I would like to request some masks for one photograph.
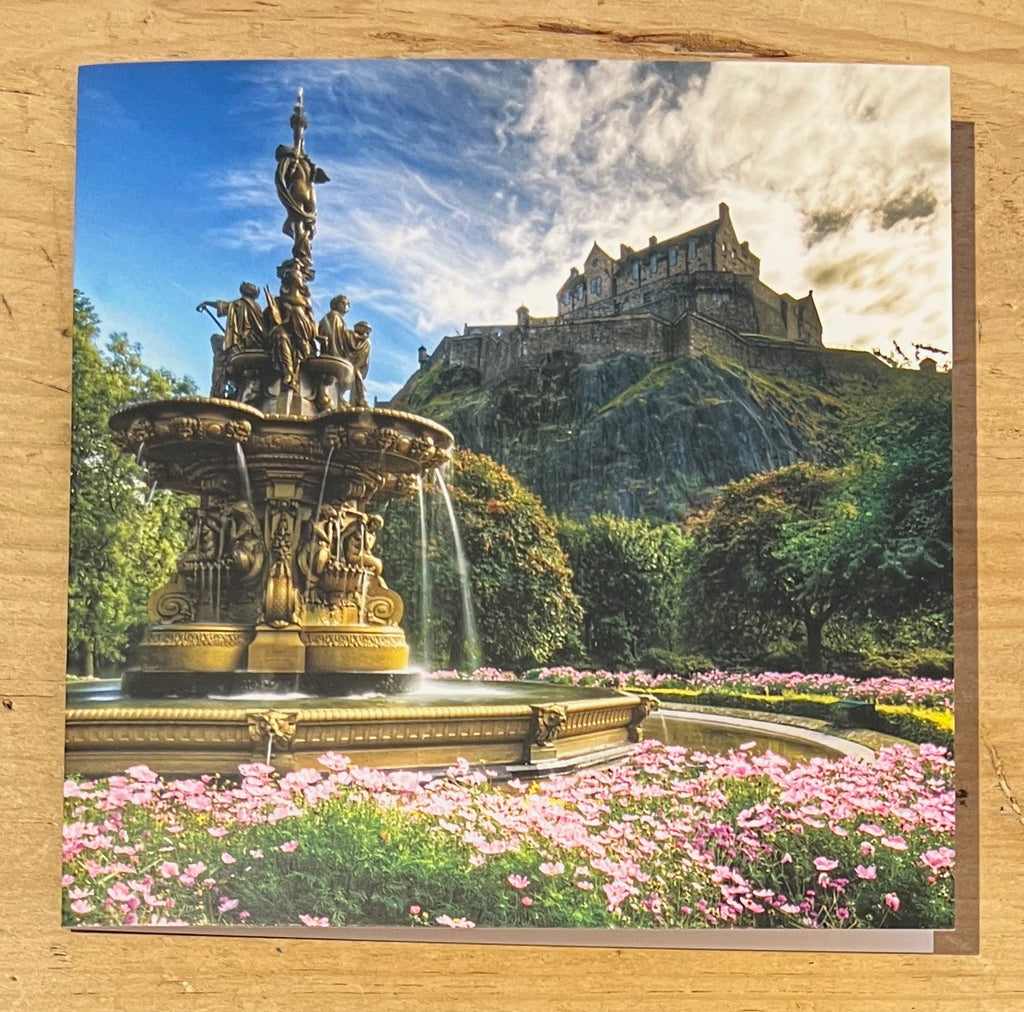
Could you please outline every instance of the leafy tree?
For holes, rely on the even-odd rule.
[[[573,570],[573,587],[584,610],[582,644],[590,660],[611,665],[633,665],[649,650],[673,650],[678,642],[682,603],[682,589],[685,540],[675,525],[655,525],[646,520],[623,518],[605,514],[593,516],[583,523],[562,519],[559,531]]]
[[[92,674],[97,663],[119,663],[145,623],[148,594],[167,578],[175,559],[184,547],[185,531],[179,520],[185,498],[157,491],[147,504],[148,493],[139,464],[119,452],[111,440],[107,423],[112,413],[129,402],[195,393],[194,385],[163,370],[154,370],[142,363],[139,346],[129,343],[124,335],[111,335],[105,350],[98,348],[100,323],[89,301],[76,291],[73,334],[71,488],[68,638],[69,669]]]
[[[687,589],[689,623],[698,640],[719,658],[723,653],[763,655],[767,644],[794,621],[803,626],[808,670],[821,670],[822,633],[830,619],[848,608],[854,584],[853,561],[859,513],[847,490],[850,472],[807,463],[797,464],[727,485],[707,511],[692,518],[687,526],[692,542]]]
[[[447,479],[470,570],[471,590],[484,662],[516,669],[546,662],[576,633],[581,616],[578,602],[571,588],[571,571],[557,538],[555,524],[538,499],[489,457],[459,450]],[[473,662],[467,651],[459,582],[455,567],[452,535],[439,493],[428,489],[429,515],[428,561],[431,602],[429,625],[430,655],[424,663],[456,666]],[[380,544],[387,580],[406,600],[407,629],[413,642],[425,642],[421,594],[419,553],[420,537],[416,502],[393,502]]]
[[[868,398],[862,421],[850,429],[850,443],[859,465],[851,490],[860,505],[861,519],[858,526],[855,563],[859,577],[857,591],[863,610],[886,620],[916,613],[947,629],[947,640],[952,623],[952,433],[951,388],[948,375],[930,377],[913,374],[896,377],[897,387],[882,397]]]

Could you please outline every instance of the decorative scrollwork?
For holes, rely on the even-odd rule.
[[[659,706],[658,700],[654,696],[647,694],[641,694],[637,705],[633,708],[627,729],[630,742],[639,742],[643,740],[642,723],[649,715],[657,710]]]
[[[247,713],[247,722],[251,741],[261,743],[267,740],[268,736],[288,745],[293,744],[297,729],[297,723],[298,715],[297,711],[268,710]]]
[[[552,705],[540,705],[532,707],[534,717],[533,742],[540,746],[550,745],[557,739],[566,722],[567,712],[563,705],[554,704]]]
[[[170,428],[174,435],[181,439],[185,440],[197,438],[200,434],[201,428],[200,422],[198,418],[185,416],[174,420],[171,424]]]
[[[196,616],[196,601],[193,595],[176,581],[156,591],[151,597],[149,605],[150,617],[156,622],[163,624],[174,624],[194,621]]]
[[[240,443],[247,442],[250,438],[252,434],[252,424],[247,420],[233,420],[224,424],[224,433],[226,437]]]
[[[372,624],[396,625],[401,621],[402,613],[402,602],[398,595],[391,591],[387,591],[378,596],[372,596],[368,598],[366,606],[366,621]]]

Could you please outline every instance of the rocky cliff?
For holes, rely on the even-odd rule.
[[[626,353],[583,365],[570,353],[558,353],[539,362],[525,360],[495,383],[482,384],[475,369],[436,365],[413,376],[391,404],[426,415],[452,428],[458,444],[492,456],[541,497],[550,510],[579,518],[598,512],[675,520],[709,499],[716,488],[727,482],[804,459],[821,459],[847,410],[848,385],[758,373],[721,358],[682,358],[656,365],[646,354]]]

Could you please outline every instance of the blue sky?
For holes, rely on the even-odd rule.
[[[729,203],[737,232],[762,259],[762,278],[775,289],[801,295],[813,288],[828,345],[889,351],[894,340],[913,357],[913,343],[950,348],[948,78],[945,69],[843,65],[418,61],[279,61],[267,62],[127,64],[81,68],[74,282],[95,305],[105,332],[123,331],[142,344],[146,361],[208,383],[210,320],[194,311],[200,300],[233,298],[243,279],[276,289],[275,269],[291,250],[273,184],[275,147],[290,140],[289,118],[297,86],[305,90],[308,152],[331,178],[319,188],[313,295],[318,316],[338,292],[351,298],[350,324],[365,318],[375,329],[369,393],[389,397],[416,367],[416,350],[469,323],[510,323],[523,302],[534,315],[555,315],[555,291],[595,240],[615,256],[621,243],[642,246],[653,233],[665,238],[716,217],[719,200]]]

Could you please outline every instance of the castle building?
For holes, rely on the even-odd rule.
[[[640,251],[623,244],[616,259],[594,243],[581,268],[573,267],[557,292],[557,316],[533,318],[526,307],[519,307],[515,324],[466,324],[462,334],[443,337],[432,355],[420,348],[419,361],[421,371],[438,364],[476,370],[482,383],[498,378],[524,359],[542,359],[553,354],[571,355],[581,363],[597,361],[625,352],[645,353],[656,363],[679,357],[719,353],[752,368],[780,371],[803,368],[870,375],[886,366],[869,353],[825,348],[822,343],[822,326],[811,292],[801,298],[776,292],[760,280],[760,259],[736,235],[727,205],[722,202],[716,219],[662,241],[654,235]]]
[[[613,316],[641,312],[674,321],[688,313],[696,313],[738,331],[782,338],[812,347],[821,347],[821,325],[811,293],[801,299],[777,293],[760,281],[760,259],[750,251],[748,242],[739,243],[726,204],[721,203],[717,219],[664,241],[652,235],[646,248],[638,251],[621,244],[619,259],[614,259],[595,243],[585,261],[582,272],[574,267],[558,292],[558,320],[570,320]]]

